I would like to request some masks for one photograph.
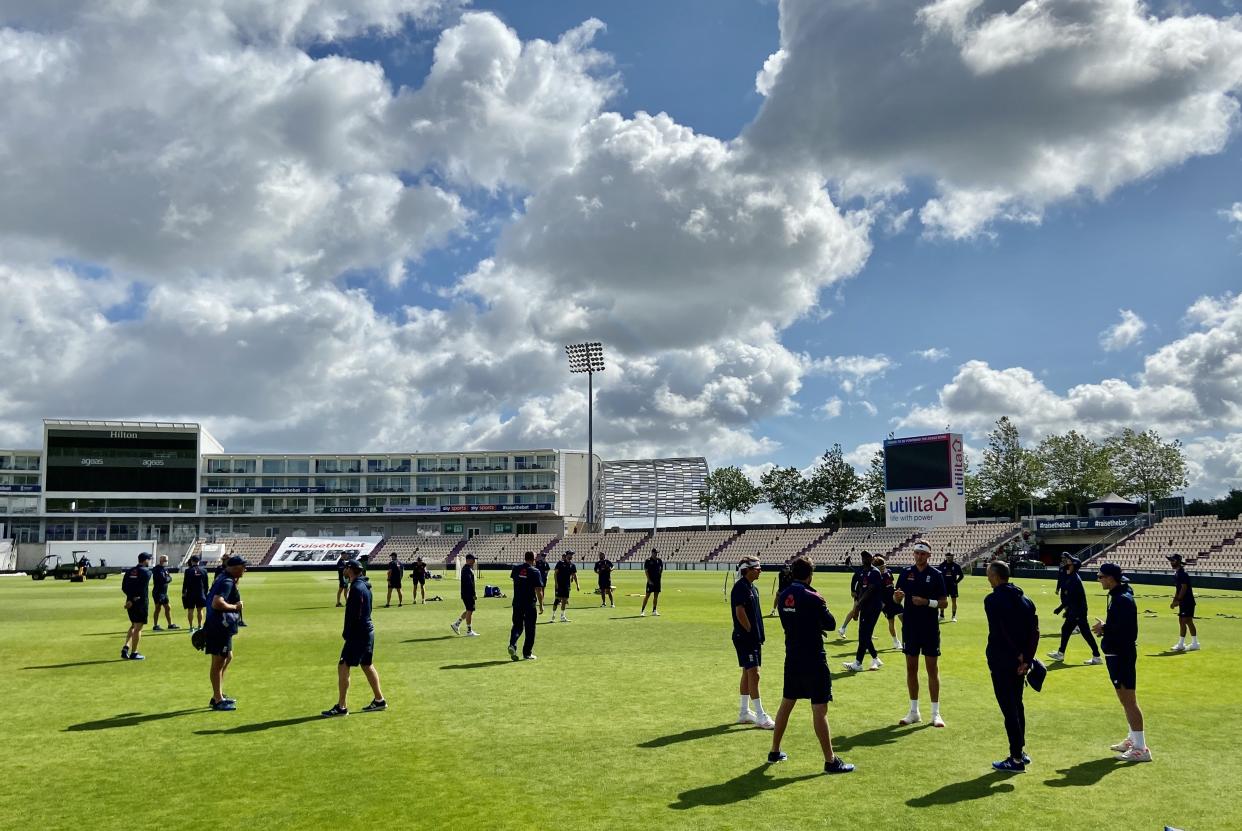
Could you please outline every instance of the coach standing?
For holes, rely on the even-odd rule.
[[[920,722],[918,660],[920,655],[924,656],[932,707],[932,725],[941,729],[946,725],[940,714],[938,660],[940,653],[940,636],[937,609],[947,602],[945,582],[940,572],[929,564],[931,546],[920,540],[912,546],[915,565],[903,570],[898,579],[894,599],[903,604],[903,651],[906,657],[907,683],[910,699],[910,708],[907,715],[898,721],[901,726]]]
[[[534,660],[533,645],[535,641],[537,618],[543,611],[544,582],[542,574],[535,564],[535,558],[533,552],[527,551],[524,556],[524,562],[513,567],[511,571],[511,578],[513,585],[512,624],[508,653],[513,661],[518,660],[517,641],[520,635],[525,634],[522,649],[522,658],[526,660]]]
[[[374,644],[374,627],[371,614],[373,602],[371,587],[364,575],[364,568],[358,559],[349,559],[345,565],[345,574],[349,581],[349,588],[345,608],[342,635],[344,642],[338,663],[338,703],[321,713],[325,717],[346,716],[349,712],[347,704],[351,667],[360,666],[373,692],[373,700],[363,708],[364,712],[386,710],[387,704],[381,690],[379,676],[373,664]]]
[[[148,590],[152,575],[149,567],[150,555],[144,551],[138,555],[138,563],[123,575],[121,589],[126,599],[124,604],[130,623],[125,642],[121,649],[121,659],[144,660],[145,656],[138,651],[142,628],[147,622],[149,613]]]
[[[983,600],[989,628],[986,656],[996,700],[1003,716],[1009,747],[1009,757],[991,764],[994,769],[1005,772],[1023,772],[1030,760],[1025,751],[1025,719],[1023,697],[1025,678],[1038,645],[1039,631],[1035,605],[1019,588],[1010,583],[1010,567],[1002,562],[993,562],[988,566],[987,577],[993,591]]]
[[[826,774],[849,773],[855,768],[834,754],[827,716],[827,703],[832,700],[831,677],[823,644],[823,632],[833,630],[835,622],[823,597],[810,588],[813,571],[812,563],[803,557],[794,560],[791,570],[794,582],[777,597],[781,623],[785,634],[786,652],[784,670],[783,696],[775,721],[772,745],[768,757],[768,763],[784,762],[788,756],[779,749],[790,716],[799,699],[810,699],[814,729],[824,755]]]
[[[1153,756],[1145,742],[1144,719],[1136,698],[1138,617],[1137,606],[1129,583],[1118,564],[1105,562],[1099,568],[1097,575],[1098,582],[1109,594],[1109,602],[1106,621],[1097,620],[1091,629],[1102,638],[1102,647],[1108,672],[1126,716],[1130,730],[1126,739],[1112,746],[1119,760],[1130,762],[1150,762]]]
[[[1059,649],[1048,654],[1049,659],[1059,662],[1064,660],[1069,641],[1076,628],[1091,650],[1093,657],[1084,663],[1091,665],[1103,664],[1099,649],[1088,622],[1088,605],[1084,586],[1079,574],[1080,560],[1075,557],[1066,556],[1058,580],[1061,605],[1054,610],[1054,614],[1064,611],[1065,620],[1061,628],[1061,637]]]
[[[209,593],[207,611],[203,632],[205,636],[205,653],[211,656],[210,679],[212,688],[211,709],[219,711],[236,710],[236,701],[222,693],[224,675],[233,658],[232,637],[236,634],[243,610],[243,604],[237,584],[245,573],[246,563],[244,559],[234,555],[223,562],[223,571],[215,580]]]

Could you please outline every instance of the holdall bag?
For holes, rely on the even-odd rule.
[[[486,585],[484,587],[484,598],[502,597],[503,596],[498,586]]]

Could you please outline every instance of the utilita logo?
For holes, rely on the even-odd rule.
[[[932,498],[913,496],[902,497],[889,502],[889,512],[894,514],[941,512],[946,512],[948,507],[948,496],[941,490]]]

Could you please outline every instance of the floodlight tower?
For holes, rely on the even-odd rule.
[[[588,377],[588,453],[587,476],[587,513],[588,531],[592,530],[595,521],[593,491],[593,373],[605,370],[602,345],[597,341],[565,345],[571,373],[586,373]]]

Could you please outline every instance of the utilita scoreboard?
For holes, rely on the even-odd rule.
[[[946,433],[888,440],[884,442],[886,513],[886,526],[911,526],[930,527],[966,524],[964,447],[961,434]]]

